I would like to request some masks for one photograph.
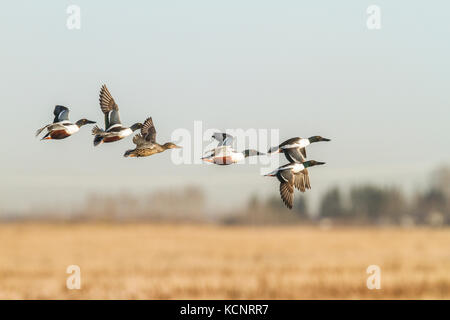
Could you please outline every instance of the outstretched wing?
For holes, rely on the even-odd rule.
[[[211,136],[219,142],[218,146],[229,146],[233,144],[234,138],[232,135],[225,133],[218,132],[214,133],[213,136]]]
[[[138,148],[146,144],[147,143],[146,139],[141,135],[143,134],[138,134],[134,136],[132,140],[135,145],[136,143],[137,148]]]
[[[280,194],[282,199],[286,206],[290,209],[292,209],[293,204],[294,192],[293,186],[288,182],[283,182],[281,183],[280,184]]]
[[[60,105],[56,105],[53,113],[55,117],[53,123],[55,123],[63,121],[68,121],[69,119],[69,110],[67,107]]]
[[[100,92],[99,99],[100,106],[102,111],[105,115],[105,128],[107,131],[109,127],[116,124],[121,124],[118,105],[115,102],[106,85],[102,85]]]
[[[295,178],[294,183],[295,188],[296,188],[302,192],[305,192],[307,187],[306,181],[307,181],[308,172],[305,168],[303,171],[301,171],[294,175]]]
[[[142,135],[145,139],[147,141],[154,143],[156,142],[156,130],[155,128],[151,117],[150,117],[146,119],[141,129],[141,133]]]

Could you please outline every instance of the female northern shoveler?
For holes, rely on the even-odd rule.
[[[209,155],[202,158],[202,160],[208,162],[213,163],[219,165],[229,165],[241,161],[250,156],[264,155],[264,153],[260,153],[259,151],[251,149],[244,150],[243,152],[238,152],[229,146],[222,146],[211,150]]]
[[[150,156],[154,154],[162,152],[169,149],[178,148],[182,147],[178,146],[171,142],[168,142],[163,145],[158,144],[156,141],[156,131],[151,117],[146,119],[141,129],[141,133],[134,136],[133,141],[136,145],[136,149],[127,150],[124,155],[124,157],[143,157]]]
[[[97,125],[92,129],[92,134],[95,135],[94,142],[94,147],[104,142],[107,143],[117,141],[122,139],[130,135],[135,131],[142,127],[142,123],[135,123],[130,128],[122,126],[119,115],[119,110],[118,106],[115,102],[105,84],[101,87],[99,100],[101,109],[104,114],[105,118],[105,130],[100,129]]]
[[[43,130],[47,129],[48,133],[40,140],[57,139],[62,139],[66,138],[79,131],[80,127],[84,125],[89,124],[95,123],[95,121],[91,121],[84,118],[78,121],[74,124],[69,121],[69,110],[67,107],[60,105],[56,105],[53,113],[55,117],[53,123],[45,126],[36,131],[36,136],[38,136]]]
[[[305,147],[313,143],[321,141],[331,141],[330,139],[324,138],[320,136],[313,136],[309,138],[296,137],[287,140],[278,146],[271,148],[267,153],[284,153],[285,157],[291,162],[297,162],[301,163],[305,161],[307,156],[306,155],[306,151]]]
[[[265,175],[266,176],[276,176],[280,183],[280,194],[283,201],[288,208],[292,209],[293,204],[294,192],[294,187],[303,192],[307,189],[311,189],[309,178],[309,174],[307,170],[308,166],[309,167],[326,164],[323,162],[319,162],[314,160],[310,160],[303,163],[293,162],[280,167],[277,169]]]

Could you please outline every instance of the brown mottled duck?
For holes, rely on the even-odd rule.
[[[156,142],[156,131],[151,117],[146,119],[141,129],[141,132],[133,137],[133,143],[136,144],[136,148],[128,150],[124,153],[124,157],[145,157],[160,153],[169,149],[182,148],[171,142],[168,142],[162,145]]]

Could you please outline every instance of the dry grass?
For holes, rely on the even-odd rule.
[[[450,230],[407,229],[342,228],[327,230],[311,227],[270,227],[266,228],[238,227],[149,225],[126,224],[122,225],[56,225],[34,224],[0,224],[0,299],[55,299],[129,299],[203,299],[241,298],[282,299],[323,299],[450,298]],[[81,266],[82,290],[68,290],[65,286],[67,265],[75,264]],[[366,286],[366,268],[372,264],[380,265],[382,271],[381,290],[368,290]]]

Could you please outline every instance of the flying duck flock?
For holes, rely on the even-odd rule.
[[[271,155],[279,153],[283,153],[289,163],[282,166],[264,176],[276,177],[280,183],[279,190],[282,201],[291,210],[293,206],[294,189],[304,192],[311,187],[308,168],[326,163],[313,160],[307,160],[306,147],[313,143],[332,140],[318,136],[313,136],[309,138],[294,137],[287,140],[277,146],[270,148],[266,154],[253,149],[247,149],[241,152],[237,151],[232,147],[236,137],[226,133],[216,132],[211,137],[219,143],[215,148],[206,152],[202,158],[203,161],[219,165],[230,165],[241,161],[248,157],[254,156]],[[100,109],[104,115],[105,128],[101,129],[96,124],[91,131],[94,136],[93,145],[97,146],[103,143],[108,143],[117,141],[132,135],[135,131],[140,130],[140,132],[134,136],[132,140],[136,147],[125,152],[123,157],[147,157],[167,150],[181,147],[171,142],[167,142],[162,145],[156,142],[156,130],[151,117],[147,118],[143,123],[138,122],[128,127],[123,126],[120,120],[119,109],[105,84],[101,86],[99,98]],[[64,139],[79,131],[82,126],[89,124],[95,124],[96,122],[83,118],[73,123],[69,119],[69,108],[61,105],[56,105],[53,112],[54,116],[53,123],[44,126],[36,131],[36,137],[46,130],[46,134],[40,140],[57,140]]]

